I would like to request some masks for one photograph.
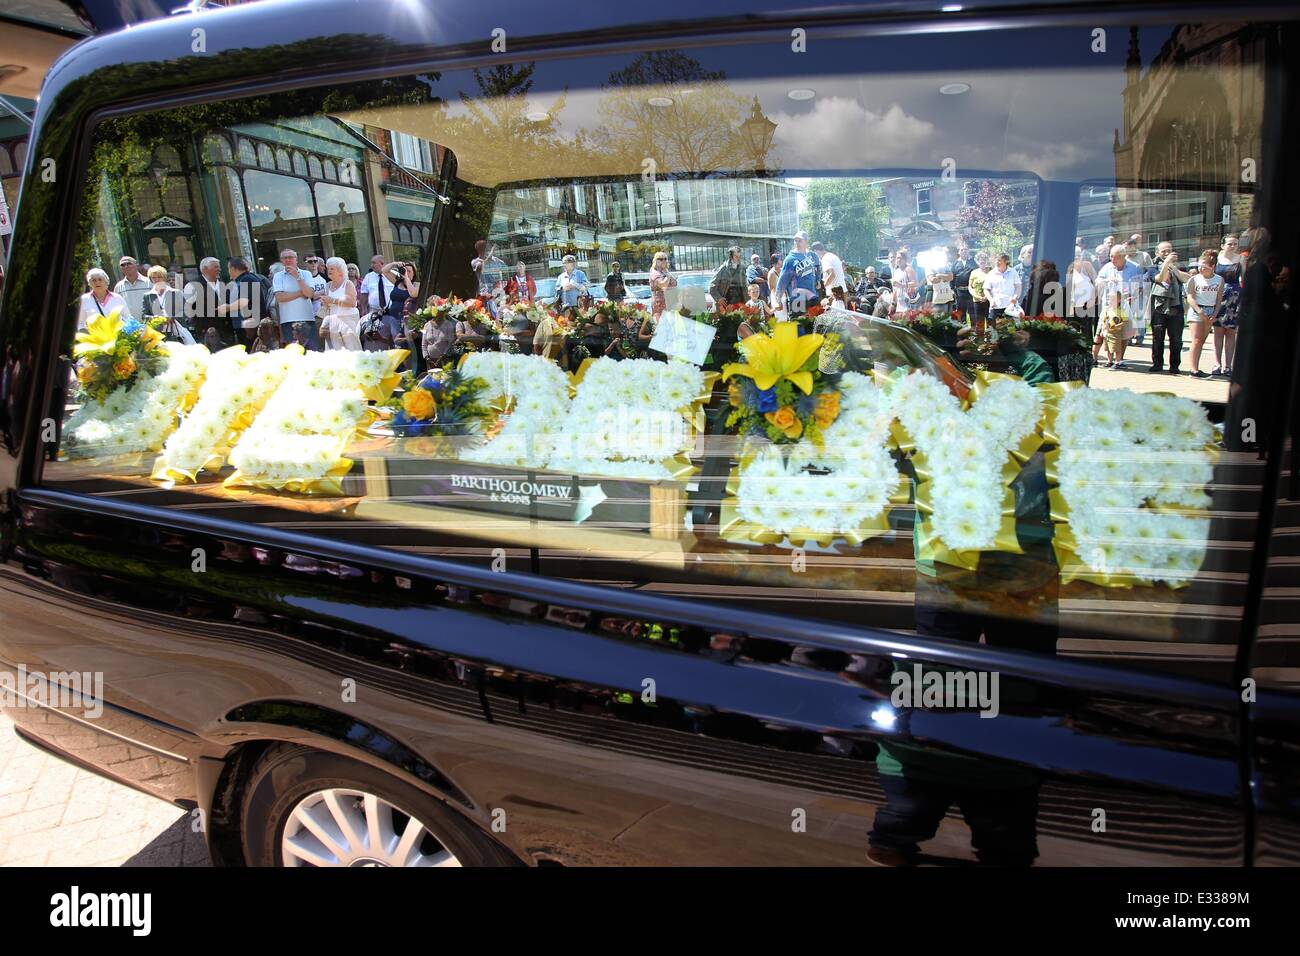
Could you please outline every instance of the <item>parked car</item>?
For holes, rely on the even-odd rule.
[[[713,296],[707,291],[711,283],[713,274],[709,272],[685,272],[677,275],[678,288],[683,289],[706,289],[704,300],[704,310],[711,313],[715,307]]]
[[[354,2],[317,0],[308,17],[297,4],[243,4],[94,38],[54,64],[40,95],[0,313],[0,670],[50,678],[8,712],[25,738],[82,766],[201,813],[214,861],[262,866],[643,865],[1293,865],[1300,861],[1300,726],[1299,487],[1285,444],[1294,429],[1296,220],[1296,77],[1293,5],[1208,6],[1105,12],[1111,51],[1095,55],[1072,9],[1011,5],[965,12],[861,3],[814,10],[755,0],[743,12],[669,0],[649,12],[618,4],[583,9],[583,31],[557,30],[551,8],[519,6],[510,19],[510,64],[489,46],[482,16],[411,18],[406,0],[371,0],[359,57]],[[1001,186],[1037,253],[1065,270],[1079,232],[1174,236],[1185,260],[1229,224],[1252,226],[1231,381],[1094,373],[1092,387],[1033,390],[1032,413],[1080,394],[1144,414],[1097,413],[1094,432],[1161,454],[1174,418],[1203,439],[1196,480],[1180,481],[1178,453],[1128,483],[1097,477],[1079,514],[1103,516],[1138,554],[1200,534],[1202,560],[1171,584],[1125,579],[1114,542],[1066,541],[1045,448],[1060,418],[1031,418],[1024,436],[979,403],[1015,385],[992,345],[977,376],[907,329],[868,320],[855,377],[787,325],[745,376],[656,408],[689,443],[661,472],[637,471],[636,454],[600,459],[605,472],[456,458],[437,432],[401,437],[381,422],[324,476],[247,487],[231,463],[255,402],[285,386],[235,354],[209,367],[216,418],[192,409],[182,382],[108,359],[83,374],[130,382],[98,405],[72,368],[117,328],[82,298],[86,274],[128,252],[180,261],[326,239],[365,262],[396,200],[371,178],[383,161],[352,133],[375,122],[444,160],[424,291],[467,294],[475,287],[467,252],[493,222],[562,209],[643,240],[646,143],[662,150],[654,198],[677,188],[673,242],[793,236],[803,203],[824,203],[825,223],[852,197],[883,198],[887,223],[958,214],[968,183]],[[833,479],[846,447],[804,443],[797,414],[825,417],[862,390],[919,381],[942,365],[977,402],[925,439],[979,458],[998,436],[996,480],[973,487],[948,468],[961,517],[995,518],[999,547],[963,552],[932,535],[936,473],[895,429],[870,450],[885,456],[890,510],[846,532],[767,531],[736,508],[742,458],[731,402],[772,402],[753,424],[773,482]],[[701,77],[699,98],[739,105],[778,127],[770,158],[708,112],[696,137],[690,110],[669,114],[656,65]],[[526,439],[557,433],[571,381],[546,367],[542,402],[497,381],[494,424]],[[631,388],[586,406],[601,435],[573,453],[587,461],[646,419]],[[493,98],[481,80],[526,69],[529,104],[558,102],[544,135],[513,131],[522,93]],[[269,456],[318,439],[316,404],[283,426]],[[833,480],[818,486],[835,513],[876,492]],[[814,33],[816,56],[790,56],[789,24]],[[87,708],[83,679],[102,678],[102,714]],[[1239,159],[1256,158],[1259,182],[1241,183]],[[1147,504],[1182,492],[1190,503],[1158,511]],[[952,685],[981,689],[966,705],[952,704]],[[191,53],[196,21],[206,29],[206,52]],[[933,166],[953,150],[957,179]],[[683,364],[649,365],[665,381]]]
[[[553,278],[536,279],[536,301],[545,305],[550,305],[554,303],[557,297],[557,279]]]

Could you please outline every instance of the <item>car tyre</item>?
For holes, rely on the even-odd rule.
[[[275,745],[262,755],[251,771],[241,810],[241,837],[245,861],[252,866],[499,866],[519,864],[517,859],[444,802],[382,770],[340,755],[300,745]]]

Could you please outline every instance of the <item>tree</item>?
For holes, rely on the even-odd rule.
[[[499,183],[517,180],[533,165],[532,158],[542,154],[550,155],[571,146],[557,137],[557,122],[568,98],[562,93],[548,106],[541,109],[530,101],[535,63],[522,65],[509,64],[473,71],[477,93],[460,92],[460,98],[466,113],[452,116],[447,110],[438,118],[437,125],[445,142],[451,144],[459,159],[468,165],[472,160],[472,168],[463,170],[476,183]],[[476,222],[485,214],[490,222],[491,207],[476,210]],[[544,114],[544,119],[530,119]]]
[[[652,160],[654,175],[715,172],[754,162],[744,143],[739,124],[749,115],[746,101],[724,84],[724,72],[707,70],[696,60],[677,51],[655,51],[638,56],[625,68],[611,74],[598,109],[601,117],[600,144],[622,169],[644,169],[644,160]]]
[[[879,187],[861,178],[812,179],[805,193],[807,208],[801,215],[800,227],[809,232],[812,239],[822,241],[848,264],[863,267],[877,258],[880,232],[885,223],[884,208],[879,201],[882,195]]]
[[[1013,198],[1007,184],[994,180],[985,180],[978,183],[971,204],[962,208],[959,213],[958,220],[963,233],[974,250],[987,252],[992,257],[1005,251],[1015,261],[1025,236],[1011,223],[1013,204]]]

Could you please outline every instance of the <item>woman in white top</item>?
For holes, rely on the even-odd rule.
[[[148,276],[152,283],[150,290],[144,296],[143,303],[144,319],[164,319],[159,328],[167,340],[180,342],[187,345],[195,343],[192,334],[174,313],[183,311],[179,306],[180,293],[169,284],[167,270],[159,264],[149,267]]]
[[[90,320],[98,316],[107,316],[118,308],[123,321],[133,318],[125,300],[118,294],[111,290],[109,277],[103,269],[93,268],[86,273],[86,281],[90,291],[81,296],[78,324],[78,331],[85,331]]]
[[[320,301],[321,335],[327,349],[361,351],[362,347],[358,334],[360,316],[357,306],[357,293],[355,285],[347,276],[347,266],[344,260],[338,257],[330,257],[326,262],[328,281],[325,291]]]
[[[927,272],[925,281],[929,291],[929,299],[937,314],[951,313],[955,299],[955,293],[952,286],[953,274],[953,263],[956,258],[956,248],[949,247],[945,250],[946,254],[945,262],[933,270]]]
[[[1199,357],[1212,322],[1218,314],[1222,303],[1225,283],[1222,277],[1216,274],[1217,254],[1214,250],[1204,250],[1199,258],[1199,271],[1191,276],[1187,284],[1188,320],[1192,327],[1193,337],[1191,352],[1192,377],[1201,378],[1210,377],[1199,370]]]
[[[1082,321],[1091,339],[1095,334],[1096,311],[1096,270],[1082,250],[1076,250],[1075,258],[1068,267],[1066,281],[1068,292],[1068,316]]]

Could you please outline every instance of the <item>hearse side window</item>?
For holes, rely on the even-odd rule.
[[[1261,196],[1240,174],[1242,156],[1261,156],[1269,26],[1232,31],[1194,27],[1133,29],[1127,49],[1094,55],[1078,30],[1024,31],[1024,61],[1000,63],[946,35],[822,41],[816,59],[765,44],[516,63],[488,72],[451,71],[105,120],[94,132],[65,335],[65,412],[57,455],[44,465],[45,484],[405,551],[797,615],[1228,679],[1235,653],[1263,466],[1237,397],[1276,386],[1256,369],[1264,306],[1242,294],[1244,278],[1268,255]],[[135,256],[148,286],[124,280],[121,256]],[[187,218],[154,212],[164,193],[185,205]],[[395,166],[366,142],[420,160]]]

